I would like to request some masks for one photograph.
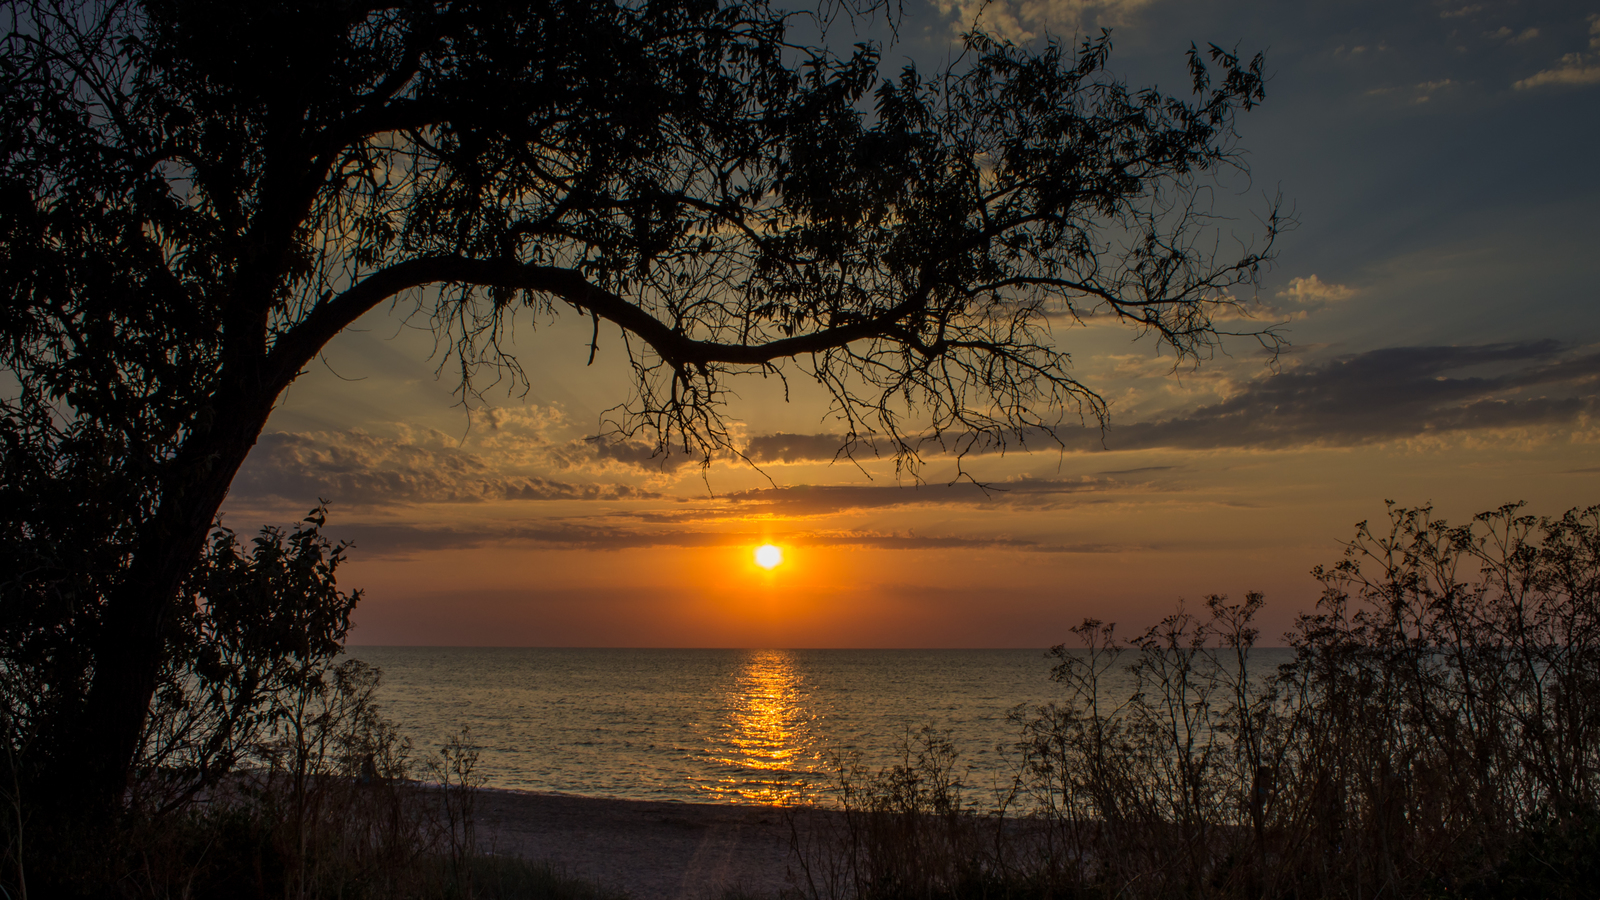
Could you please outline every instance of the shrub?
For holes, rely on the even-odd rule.
[[[1324,589],[1315,611],[1300,618],[1287,636],[1293,659],[1262,672],[1252,623],[1264,598],[1210,596],[1198,615],[1183,608],[1130,640],[1118,639],[1113,625],[1090,619],[1073,629],[1081,648],[1054,647],[1061,701],[1011,713],[1017,728],[1012,789],[989,807],[962,806],[949,743],[925,731],[900,765],[874,774],[841,764],[837,819],[795,836],[807,897],[1163,897],[1594,896],[1600,848],[1600,608],[1600,507],[1575,509],[1556,519],[1528,517],[1512,504],[1457,526],[1391,504],[1387,529],[1360,524],[1340,563],[1313,571]],[[1113,690],[1113,676],[1127,677],[1132,690]]]

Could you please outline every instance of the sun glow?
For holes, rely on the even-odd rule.
[[[771,570],[783,562],[783,554],[781,548],[771,544],[765,544],[755,549],[755,563],[763,568]]]

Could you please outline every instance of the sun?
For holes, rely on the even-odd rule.
[[[755,560],[756,564],[766,569],[770,570],[781,564],[783,560],[783,553],[780,547],[770,544],[765,544],[755,549]]]

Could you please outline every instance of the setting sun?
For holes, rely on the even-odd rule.
[[[765,544],[755,549],[755,561],[757,565],[770,570],[782,563],[783,559],[783,551],[778,547],[771,544]]]

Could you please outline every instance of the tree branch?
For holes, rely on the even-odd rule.
[[[759,365],[787,357],[819,352],[868,338],[898,335],[897,323],[926,305],[927,290],[918,291],[882,314],[800,335],[752,344],[731,344],[694,339],[664,323],[617,294],[597,286],[572,269],[447,255],[418,258],[395,264],[370,275],[342,293],[318,305],[305,319],[278,338],[269,357],[268,371],[274,382],[285,385],[338,333],[376,305],[404,291],[432,284],[456,283],[549,293],[596,317],[605,319],[642,338],[669,364],[676,368],[710,364]]]

